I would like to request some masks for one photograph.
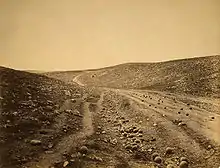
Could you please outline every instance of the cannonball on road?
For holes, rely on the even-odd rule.
[[[82,146],[80,149],[80,153],[83,154],[87,154],[88,152],[88,148],[86,146]]]

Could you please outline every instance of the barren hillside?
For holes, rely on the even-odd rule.
[[[183,94],[184,93],[199,96],[208,96],[219,97],[220,93],[220,56],[210,56],[208,57],[203,57],[187,59],[170,61],[158,63],[131,63],[123,64],[116,66],[94,70],[93,71],[89,70],[85,71],[78,75],[78,79],[84,83],[85,85],[92,86],[108,87],[112,88],[141,89],[145,90],[146,89],[164,91],[175,92]],[[71,72],[66,72],[65,75],[67,77],[74,78]],[[55,73],[49,75],[52,77],[54,76],[59,78],[63,78],[62,76],[58,77]]]
[[[0,69],[0,99],[1,103],[0,110],[0,168],[122,168],[220,168],[220,124],[219,72],[219,56],[190,59],[148,64],[126,64],[95,70],[89,70],[77,72],[54,72],[39,74],[25,72],[2,67]]]

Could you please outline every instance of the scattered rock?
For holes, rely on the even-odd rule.
[[[152,125],[156,127],[158,125],[155,123]]]
[[[70,162],[66,161],[63,163],[63,167],[66,167],[69,163]]]
[[[31,139],[30,144],[35,145],[40,145],[42,143],[41,140],[32,140]]]
[[[211,145],[208,145],[208,146],[209,151],[212,147]]]
[[[168,168],[175,168],[177,167],[171,164],[169,164],[165,167]]]

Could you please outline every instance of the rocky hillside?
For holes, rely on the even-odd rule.
[[[72,79],[84,71],[54,71],[52,72],[46,72],[42,73],[43,75],[53,78],[61,80],[67,83],[72,83]]]
[[[103,69],[95,71],[89,71],[80,76],[79,79],[88,85],[109,87],[116,88],[139,89],[144,89],[166,91],[181,93],[191,94],[201,96],[210,96],[219,97],[220,93],[220,56],[211,56],[209,57],[204,57],[171,61],[158,63],[131,63],[119,65],[111,68]]]
[[[67,135],[75,132],[81,129],[82,125],[81,126],[82,118],[80,114],[68,113],[62,113],[65,109],[63,105],[66,99],[76,99],[81,97],[84,90],[77,85],[69,85],[56,79],[52,79],[42,75],[9,69],[8,68],[0,67],[0,133],[0,168],[15,168],[27,162],[35,160],[41,153],[49,152],[52,147],[56,145],[64,135]],[[80,112],[81,105],[80,101],[75,108]]]

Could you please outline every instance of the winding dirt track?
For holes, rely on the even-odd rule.
[[[42,156],[40,161],[36,163],[29,163],[28,167],[36,168],[37,167],[43,168],[47,168],[51,166],[56,162],[61,162],[62,160],[62,155],[65,153],[71,152],[69,151],[77,146],[75,145],[79,145],[82,140],[93,134],[94,130],[93,131],[92,119],[92,115],[89,109],[89,102],[84,102],[83,107],[83,129],[76,134],[71,134],[67,136],[64,136],[61,141],[57,144],[52,154],[45,154]],[[69,109],[71,106],[71,102],[70,100],[66,100],[61,108],[61,112],[64,109]],[[65,121],[65,115],[61,114],[61,117],[57,120],[57,124],[63,124]],[[57,126],[60,127],[60,126],[61,125]]]
[[[157,130],[161,139],[162,137],[161,147],[170,145],[177,146],[182,149],[185,149],[188,153],[188,154],[193,156],[192,158],[197,160],[201,160],[201,167],[213,167],[213,163],[220,160],[219,148],[220,146],[220,110],[215,110],[220,108],[219,104],[213,102],[213,106],[217,106],[214,111],[201,108],[195,104],[188,104],[180,100],[182,99],[184,99],[190,102],[193,100],[183,95],[179,100],[177,96],[171,96],[166,93],[154,91],[144,91],[128,90],[107,88],[103,88],[106,92],[110,91],[113,92],[117,95],[123,96],[130,101],[135,102],[136,105],[133,107],[137,111],[141,111],[137,115],[143,118],[150,118],[153,122],[157,124]],[[184,125],[182,127],[175,123],[175,119],[181,120]],[[204,102],[212,103],[212,100],[200,99],[193,98],[199,101]],[[79,80],[79,76],[74,81],[80,85],[82,84]],[[147,130],[147,125],[143,125]],[[213,117],[215,118],[214,120],[210,119]],[[215,166],[219,164],[217,162]]]
[[[137,112],[129,114],[120,109],[116,109],[122,113],[120,114],[126,117],[135,124],[138,124],[143,130],[147,130],[150,134],[154,134],[157,139],[156,145],[158,149],[161,149],[161,153],[165,149],[163,148],[170,146],[175,146],[179,149],[184,149],[192,159],[198,160],[196,168],[201,160],[201,167],[210,167],[220,164],[217,162],[220,156],[219,150],[220,142],[220,133],[218,128],[220,128],[220,118],[219,111],[214,112],[203,109],[195,105],[188,105],[175,97],[162,92],[142,91],[129,90],[105,88],[99,88],[102,92],[99,99],[96,103],[97,107],[97,111],[101,111],[103,108],[103,102],[108,101],[114,101],[114,99],[106,99],[105,95],[111,92],[117,96],[121,96],[132,104],[131,110],[132,109]],[[52,154],[44,154],[38,163],[31,163],[29,167],[36,168],[36,167],[43,168],[47,168],[51,166],[56,162],[62,162],[62,155],[69,152],[78,145],[84,142],[83,141],[94,133],[93,122],[102,122],[97,120],[89,109],[90,102],[83,102],[83,129],[77,133],[62,137],[64,138],[55,146]],[[71,100],[66,100],[61,108],[61,111],[65,109],[71,109]],[[65,119],[65,114],[61,114],[57,119],[57,123],[62,125]],[[80,86],[87,86],[79,81],[80,75],[78,75],[72,80]],[[175,122],[175,120],[181,120],[185,125],[182,126]],[[212,121],[211,116],[216,119]],[[105,127],[109,126],[104,123]],[[141,124],[137,123],[141,120]],[[186,96],[185,99],[189,99]],[[137,120],[134,118],[140,118]],[[207,149],[211,147],[211,149]]]

